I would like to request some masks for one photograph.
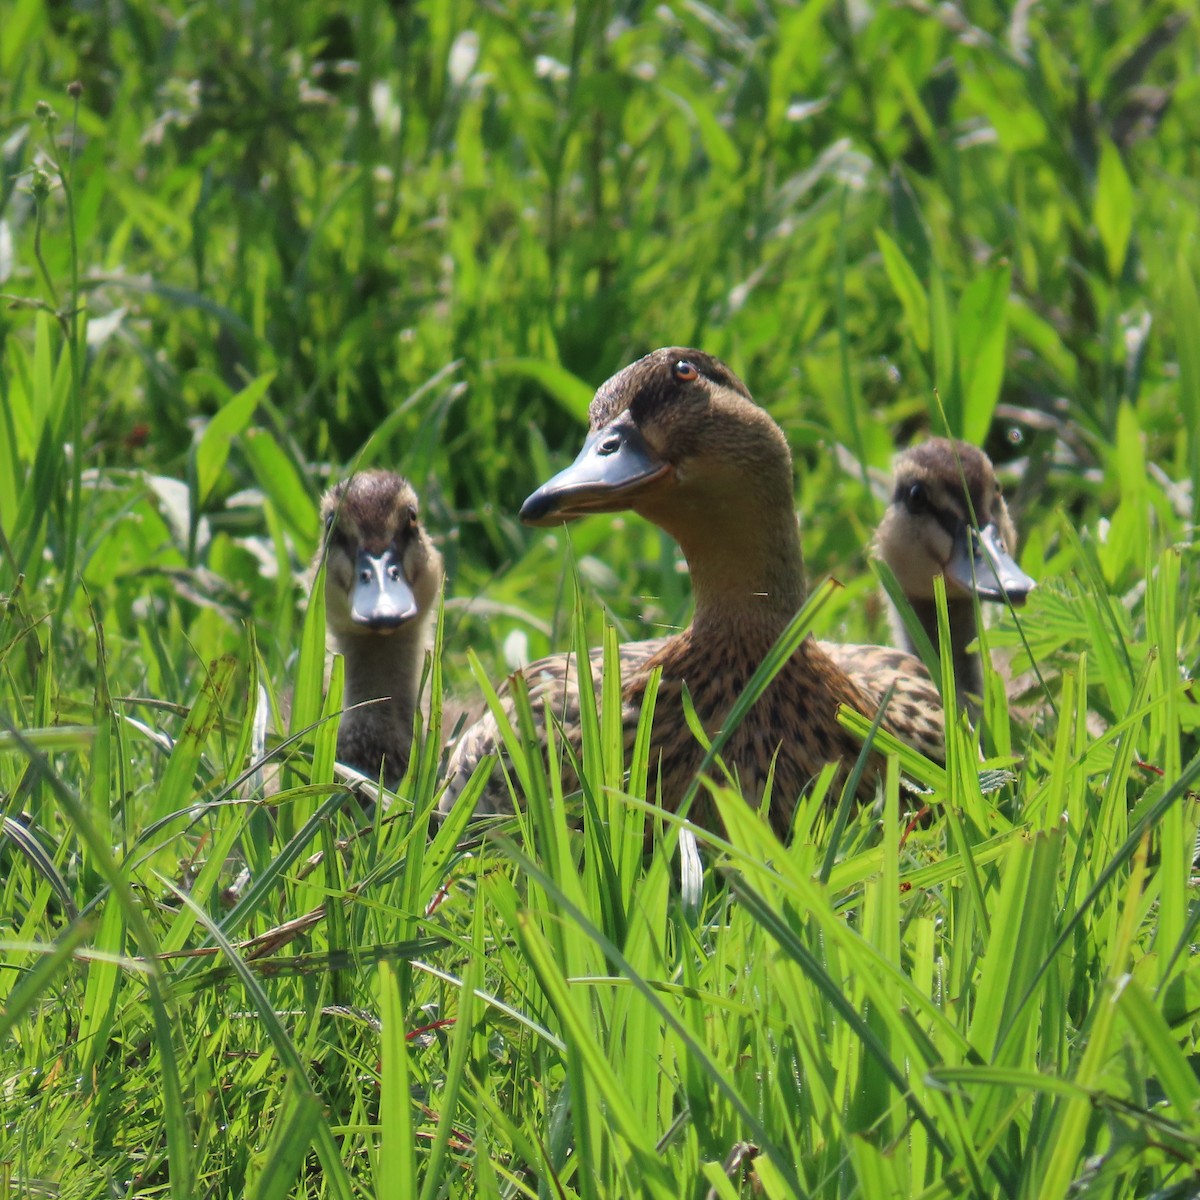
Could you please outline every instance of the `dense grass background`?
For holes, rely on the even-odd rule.
[[[790,1196],[1189,1197],[1200,1191],[1199,981],[1191,844],[1197,821],[1197,481],[1200,477],[1200,85],[1195,17],[1188,3],[878,4],[403,3],[202,5],[5,0],[0,14],[0,789],[0,1195],[37,1196]],[[843,581],[805,616],[823,636],[884,639],[887,627],[865,552],[893,446],[948,426],[994,453],[1023,531],[1022,563],[1044,586],[988,639],[1045,679],[1011,716],[999,677],[989,692],[983,746],[1012,782],[983,791],[969,734],[953,730],[946,771],[903,760],[932,790],[933,823],[906,833],[894,777],[881,810],[830,824],[814,799],[786,850],[722,787],[728,837],[703,836],[700,892],[681,887],[672,831],[643,864],[638,762],[627,789],[611,730],[591,728],[582,838],[532,770],[530,816],[464,857],[452,824],[428,842],[439,744],[435,727],[390,819],[331,854],[357,822],[331,779],[339,672],[324,695],[321,605],[303,610],[320,487],[356,462],[396,466],[414,479],[450,570],[442,661],[451,692],[477,695],[468,649],[491,679],[525,656],[601,638],[604,617],[631,638],[686,621],[688,588],[671,544],[636,520],[594,518],[561,535],[519,527],[519,500],[578,447],[591,388],[635,356],[667,342],[698,344],[728,360],[790,434],[810,572]],[[274,816],[262,805],[265,752],[290,761]]]

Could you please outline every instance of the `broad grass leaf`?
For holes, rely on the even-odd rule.
[[[316,504],[296,464],[270,433],[260,429],[247,430],[239,444],[250,463],[259,486],[274,505],[288,530],[300,546],[307,548],[315,544],[319,524]]]
[[[317,720],[321,710],[326,650],[326,613],[325,606],[327,562],[323,555],[312,583],[303,622],[298,660],[295,669],[289,732],[293,734],[312,725]]]
[[[920,280],[930,276],[933,260],[930,232],[916,194],[899,164],[894,164],[889,177],[889,196],[892,220],[896,233],[896,243]]]
[[[18,62],[31,46],[36,46],[47,17],[47,11],[41,0],[17,0],[15,5],[6,13],[4,37],[0,39],[0,73],[12,79]]]
[[[686,95],[664,88],[664,95],[681,110],[696,130],[702,147],[713,168],[719,175],[737,179],[742,167],[742,158],[737,144],[722,127],[711,107],[711,93]]]
[[[1173,285],[1172,306],[1175,322],[1175,350],[1179,371],[1179,409],[1183,416],[1188,440],[1190,473],[1192,481],[1192,506],[1193,522],[1200,511],[1200,432],[1200,300],[1186,253],[1181,246]]]
[[[94,930],[94,920],[89,918],[75,918],[54,941],[43,946],[36,962],[22,970],[17,980],[5,994],[3,1003],[0,1007],[0,1044],[6,1043],[13,1029],[23,1022],[29,1022],[46,997],[75,966],[75,955]],[[11,962],[15,956],[10,947],[5,947],[6,958]]]
[[[933,349],[934,379],[935,394],[928,398],[932,427],[935,434],[962,438],[963,420],[959,367],[951,304],[942,270],[935,260],[931,260],[929,296],[930,300],[931,342]]]
[[[1011,270],[1006,263],[986,270],[971,282],[958,303],[958,361],[961,366],[963,397],[962,437],[971,444],[981,445],[988,434],[999,395],[1004,372]]]
[[[322,1101],[317,1093],[289,1078],[279,1104],[279,1109],[262,1155],[262,1166],[247,1194],[248,1200],[283,1200],[294,1193],[296,1178],[304,1164],[318,1127],[324,1121]]]
[[[78,1036],[84,1051],[84,1075],[90,1076],[100,1062],[110,1051],[108,1041],[120,993],[118,977],[121,969],[120,959],[124,951],[125,923],[120,904],[110,902],[105,907],[93,945],[98,954],[89,964],[83,1002],[79,1012]]]
[[[209,739],[225,717],[233,698],[235,681],[240,671],[240,663],[232,656],[224,656],[212,663],[204,676],[200,691],[176,740],[161,781],[152,813],[152,820],[160,820],[170,813],[187,811],[198,797],[197,769]]]
[[[268,373],[260,376],[225,403],[204,429],[195,447],[195,465],[198,508],[203,509],[207,503],[225,465],[233,440],[242,434],[251,420],[258,403],[274,379],[274,373]]]
[[[800,7],[781,11],[777,14],[778,30],[774,53],[770,61],[770,89],[767,124],[773,136],[784,136],[789,111],[795,99],[798,78],[810,78],[819,71],[819,52],[820,40],[816,33],[829,6],[829,0],[816,0]]]
[[[5,448],[12,458],[13,470],[10,486],[15,487],[16,481],[24,476],[24,468],[34,457],[42,422],[35,414],[35,398],[33,378],[33,357],[28,347],[17,340],[12,346],[7,357],[8,376],[5,387],[0,390],[0,401],[3,405],[6,440]],[[10,503],[3,511],[11,513],[13,509]]]
[[[380,1008],[382,1025],[381,1041],[380,1149],[377,1176],[379,1196],[415,1197],[417,1193],[415,1110],[411,1095],[411,1071],[400,991],[393,967],[384,961],[379,967]]]
[[[930,326],[928,297],[915,271],[896,242],[881,228],[877,227],[874,232],[875,240],[883,258],[885,270],[904,311],[910,332],[917,347],[922,353],[927,353],[930,346]]]
[[[486,365],[488,370],[500,376],[517,376],[535,382],[571,416],[586,426],[589,408],[595,389],[558,364],[547,360],[530,358],[509,358],[493,360]]]
[[[1114,281],[1119,278],[1123,270],[1133,227],[1134,192],[1120,152],[1110,139],[1102,143],[1096,181],[1092,215],[1103,249],[1109,278]]]
[[[1032,985],[1054,927],[1046,915],[1054,911],[1060,859],[1066,832],[1060,827],[1009,841],[1006,855],[995,863],[1001,883],[999,895],[992,908],[990,924],[993,932],[981,961],[977,989],[977,1001],[971,1024],[971,1042],[989,1062],[1019,1063],[1026,1043],[1022,1040],[1030,1023],[1037,1020],[1038,1006],[1024,1003],[1028,988]],[[987,1128],[988,1118],[984,1117],[975,1126],[981,1132]],[[1019,1014],[1022,1024],[1013,1024]]]
[[[97,731],[95,726],[60,725],[37,729],[23,730],[18,734],[0,730],[0,751],[14,750],[21,745],[29,745],[47,753],[67,751],[86,752],[93,744]]]
[[[1157,1004],[1135,977],[1127,977],[1122,982],[1116,1002],[1122,1016],[1137,1039],[1144,1047],[1155,1068],[1155,1078],[1175,1110],[1176,1119],[1183,1121],[1190,1119],[1193,1135],[1198,1132],[1195,1123],[1200,1110],[1200,1087],[1195,1070]]]

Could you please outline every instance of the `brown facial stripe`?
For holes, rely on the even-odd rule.
[[[618,372],[598,388],[589,411],[591,429],[600,429],[628,409],[638,423],[654,418],[689,388],[701,385],[682,383],[673,378],[672,369],[675,362],[685,360],[692,363],[703,377],[716,384],[730,389],[751,400],[750,394],[744,383],[720,360],[698,349],[687,347],[670,347],[657,350]]]

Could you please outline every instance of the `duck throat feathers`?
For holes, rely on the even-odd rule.
[[[638,511],[659,524],[677,540],[687,562],[695,601],[693,628],[701,636],[724,638],[753,632],[753,637],[772,643],[806,601],[807,593],[798,524],[791,508],[770,508],[750,515],[744,510],[709,505],[691,511],[676,504],[666,513],[656,506],[639,507]]]

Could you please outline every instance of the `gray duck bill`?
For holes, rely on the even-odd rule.
[[[1006,549],[996,525],[990,522],[977,532],[964,524],[955,538],[952,556],[945,569],[946,578],[965,590],[977,594],[981,599],[1002,602],[1007,598],[1012,604],[1022,604],[1036,585],[1036,581],[1021,570]]]
[[[375,631],[388,631],[396,628],[417,615],[418,605],[406,578],[399,555],[393,546],[374,556],[363,549],[358,553],[356,563],[356,580],[351,599],[351,619],[357,624]]]
[[[628,496],[643,486],[668,474],[671,469],[647,444],[633,420],[626,414],[589,435],[575,461],[544,484],[525,500],[519,514],[522,521],[533,526],[551,526],[593,512],[617,511],[629,507]]]

